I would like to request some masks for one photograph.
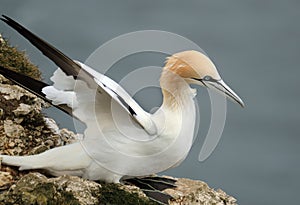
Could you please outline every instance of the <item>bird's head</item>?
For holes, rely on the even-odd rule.
[[[168,58],[166,64],[164,68],[179,76],[185,80],[188,84],[194,84],[206,87],[217,91],[223,93],[232,100],[237,103],[244,107],[244,104],[240,97],[228,86],[224,82],[221,78],[213,62],[205,55],[197,51],[192,50],[188,51],[185,51],[177,53]]]

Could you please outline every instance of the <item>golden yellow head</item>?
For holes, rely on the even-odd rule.
[[[227,86],[221,78],[213,62],[205,55],[197,51],[189,50],[190,51],[185,51],[177,53],[168,58],[166,64],[164,68],[165,71],[170,71],[180,77],[184,79],[187,83],[191,84],[195,84],[203,86],[214,89],[222,93],[223,93],[231,99],[238,103],[244,108],[244,103],[236,93],[231,89]]]
[[[206,77],[207,76],[209,76],[214,79],[221,79],[215,66],[211,60],[205,55],[197,51],[191,50],[187,51],[185,51],[177,53],[168,58],[167,61],[165,68],[179,76],[185,79],[189,82],[193,79],[202,79]]]

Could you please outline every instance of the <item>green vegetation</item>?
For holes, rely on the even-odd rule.
[[[100,202],[104,202],[108,204],[113,204],[132,205],[134,204],[139,205],[158,205],[158,203],[151,201],[147,198],[144,198],[140,196],[136,193],[129,193],[129,192],[122,189],[120,187],[118,184],[110,183],[101,183],[102,187],[100,189],[100,196],[98,197],[99,201]]]
[[[50,205],[54,205],[58,204],[65,205],[80,205],[79,201],[70,192],[63,190],[55,184],[49,182],[45,182],[45,177],[41,175],[41,176],[31,174],[27,174],[29,175],[24,176],[21,180],[17,182],[16,186],[8,191],[0,195],[0,204],[12,205],[17,204],[31,204]]]
[[[38,68],[30,62],[24,51],[20,51],[16,48],[9,45],[8,41],[2,37],[0,33],[0,65],[6,68],[8,68],[14,71],[19,72],[26,75],[38,80],[42,79],[41,78],[41,74]]]

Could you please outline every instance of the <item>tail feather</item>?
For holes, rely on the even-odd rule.
[[[19,170],[40,169],[43,169],[52,168],[56,165],[57,159],[61,157],[63,153],[64,149],[53,148],[42,153],[34,155],[20,156],[18,156],[0,155],[0,159],[2,164],[10,165],[19,167]],[[61,147],[64,148],[66,147]]]
[[[84,169],[89,166],[92,160],[87,154],[83,148],[80,142],[75,143],[71,144],[60,147],[57,147],[36,155],[24,156],[14,156],[0,155],[0,158],[2,158],[2,163],[5,164],[15,166],[19,166],[20,170],[33,169],[42,169],[54,171],[60,171],[77,170]]]
[[[45,165],[45,163],[41,163],[41,159],[39,159],[38,155],[26,156],[16,156],[0,155],[1,163],[8,165],[15,166],[19,167],[19,170],[38,169],[43,168]]]

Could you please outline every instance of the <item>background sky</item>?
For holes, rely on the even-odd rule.
[[[173,1],[167,0],[137,1],[75,1],[20,1],[0,0],[0,13],[12,17],[74,59],[84,61],[94,50],[107,41],[122,34],[139,30],[152,29],[174,32],[195,42],[214,60],[222,77],[242,98],[246,104],[245,110],[233,103],[228,102],[226,126],[221,140],[213,154],[205,162],[197,162],[198,155],[209,124],[210,111],[208,95],[205,89],[200,88],[197,98],[200,104],[201,119],[199,135],[187,159],[178,167],[162,173],[168,175],[191,178],[206,181],[211,187],[220,188],[237,198],[239,204],[294,204],[297,199],[300,181],[300,112],[299,108],[300,100],[299,64],[300,44],[300,2],[296,0],[268,0],[264,1],[256,0],[239,2],[231,0],[225,1]],[[43,73],[44,82],[48,82],[55,66],[23,38],[4,24],[0,22],[0,32],[13,44],[26,51],[32,61],[39,66]],[[162,66],[165,56],[149,53],[130,56],[120,61],[109,70],[108,75],[118,81],[129,72],[142,66],[157,65]],[[136,99],[147,109],[160,103],[161,97],[158,89],[149,89],[135,95]],[[58,121],[61,127],[72,127],[72,121],[65,115],[51,108],[47,113]]]

